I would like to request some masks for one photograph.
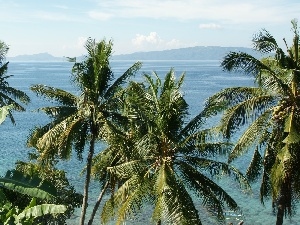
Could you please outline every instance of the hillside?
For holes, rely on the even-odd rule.
[[[245,52],[250,54],[258,58],[262,57],[250,48],[238,47],[233,47],[205,46],[198,46],[196,47],[183,48],[177,49],[165,50],[161,51],[139,52],[134,53],[130,54],[114,55],[113,54],[112,59],[117,60],[220,60],[227,54],[231,51],[240,52]],[[13,57],[7,57],[8,61],[27,61],[50,62],[56,61],[59,62],[66,61],[66,59],[62,57],[55,57],[47,53],[38,53],[40,54],[25,55],[21,55]],[[81,55],[78,59],[82,59]]]
[[[262,56],[250,48],[238,47],[230,47],[208,46],[196,46],[198,47],[193,47],[176,49],[160,51],[142,52],[138,52],[130,54],[122,55],[117,55],[113,56],[113,59],[120,60],[220,60],[227,54],[232,51],[239,52],[245,52],[259,58]]]
[[[60,61],[64,61],[66,60],[62,57],[55,57],[48,53],[37,53],[39,54],[25,55],[20,55],[13,57],[7,57],[8,61],[16,61],[23,62],[32,61],[49,62]]]

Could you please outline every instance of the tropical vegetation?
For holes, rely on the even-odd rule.
[[[29,225],[33,224],[37,224],[39,218],[46,215],[50,215],[55,216],[65,212],[67,208],[63,205],[51,204],[38,204],[38,199],[47,199],[47,200],[55,198],[57,195],[57,191],[55,187],[50,182],[43,180],[38,177],[25,175],[18,171],[14,170],[15,171],[7,171],[6,176],[0,179],[0,201],[1,205],[0,216],[0,224],[8,225],[13,224],[21,225],[22,224]],[[7,195],[6,190],[11,190],[20,194],[29,196],[32,198],[28,205],[24,207],[20,208],[9,199],[9,195]]]
[[[144,73],[145,82],[139,83],[132,81],[123,94],[124,113],[130,120],[129,124],[115,126],[110,135],[108,141],[110,151],[114,151],[118,147],[121,151],[115,153],[115,165],[107,167],[109,176],[119,181],[110,199],[106,201],[101,216],[104,224],[112,219],[116,219],[116,224],[121,224],[125,221],[134,218],[146,206],[151,209],[152,215],[148,223],[165,224],[202,224],[200,216],[195,202],[200,201],[217,220],[224,221],[224,209],[237,210],[238,206],[234,199],[211,178],[215,175],[225,174],[233,176],[243,187],[248,188],[248,183],[244,176],[235,168],[226,163],[214,160],[215,155],[230,150],[230,144],[219,142],[212,142],[209,130],[201,129],[207,113],[202,112],[190,121],[187,121],[188,115],[188,106],[181,92],[181,87],[184,80],[184,74],[176,81],[175,73],[173,68],[166,74],[164,83],[155,72],[152,76]]]
[[[223,189],[217,179],[226,175],[234,180],[242,189],[250,190],[249,182],[260,181],[260,199],[263,204],[270,196],[276,217],[276,225],[282,225],[285,217],[294,215],[296,203],[300,196],[300,155],[298,150],[300,146],[300,83],[299,32],[296,20],[292,20],[293,41],[290,47],[284,38],[285,51],[265,28],[253,37],[254,50],[265,55],[258,59],[248,53],[240,52],[230,52],[224,58],[221,65],[224,70],[242,72],[254,76],[254,87],[235,87],[225,88],[207,99],[204,109],[191,119],[189,113],[189,108],[181,89],[184,82],[184,73],[177,79],[174,69],[170,69],[163,78],[155,72],[151,74],[143,73],[144,82],[138,82],[131,79],[141,68],[141,62],[135,63],[116,79],[110,63],[113,45],[112,41],[88,39],[85,46],[87,54],[81,62],[74,58],[68,58],[74,64],[72,68],[72,82],[76,89],[73,93],[58,88],[37,84],[30,87],[31,91],[51,102],[50,106],[40,108],[50,119],[45,125],[34,127],[28,137],[27,146],[34,149],[34,153],[29,154],[28,162],[17,161],[15,170],[9,170],[5,176],[0,178],[0,224],[65,224],[77,208],[81,207],[80,225],[86,224],[90,182],[92,178],[99,182],[99,195],[87,224],[93,224],[96,213],[101,207],[101,223],[106,224],[112,222],[119,224],[142,217],[150,224],[202,224],[202,214],[198,210],[203,208],[218,223],[225,223],[224,210],[239,211],[239,206],[229,193]],[[9,47],[5,43],[0,41],[0,125],[8,116],[14,125],[13,110],[22,111],[26,110],[20,103],[27,104],[30,100],[26,93],[11,87],[6,79],[12,76],[7,75],[8,62],[4,61]],[[70,159],[74,153],[80,161],[87,160],[83,171],[85,182],[82,195],[76,192],[67,180],[65,172],[56,168],[57,162]],[[240,172],[236,159],[251,156],[246,170]],[[208,118],[222,115],[215,127],[208,127],[206,123]],[[142,214],[147,207],[147,215]]]
[[[59,89],[42,85],[35,85],[31,87],[32,91],[48,99],[56,101],[59,105],[45,107],[40,109],[52,118],[52,121],[42,127],[37,127],[31,134],[28,140],[28,146],[37,148],[40,153],[39,159],[47,164],[52,164],[54,159],[68,159],[74,149],[79,159],[82,159],[82,153],[87,145],[88,149],[86,168],[86,175],[83,196],[81,219],[80,224],[84,225],[88,199],[88,195],[91,173],[92,160],[94,155],[96,143],[100,140],[104,140],[106,133],[106,125],[112,120],[125,120],[116,107],[119,99],[114,97],[120,90],[127,79],[135,74],[141,66],[141,63],[137,62],[128,69],[119,77],[115,79],[109,63],[112,50],[112,42],[103,40],[98,42],[90,38],[86,43],[87,55],[82,62],[75,62],[72,70],[73,76],[73,82],[80,92],[79,96]]]
[[[246,174],[250,181],[255,181],[261,178],[260,197],[263,204],[266,197],[272,196],[274,210],[277,211],[277,218],[276,225],[281,225],[285,216],[293,216],[293,203],[299,200],[300,188],[300,170],[299,163],[300,155],[298,150],[300,146],[300,110],[299,94],[300,86],[299,35],[297,21],[292,20],[292,29],[294,37],[291,47],[288,46],[285,39],[283,40],[287,50],[286,54],[271,34],[265,28],[253,38],[254,49],[261,53],[270,55],[261,59],[257,59],[250,55],[242,52],[230,52],[224,59],[221,64],[224,69],[228,71],[236,71],[254,75],[256,84],[256,87],[235,87],[225,89],[211,97],[207,102],[206,109],[213,108],[218,112],[224,113],[220,124],[217,129],[228,139],[235,136],[238,130],[240,135],[234,147],[229,155],[229,162],[233,162],[237,158],[251,151],[252,155]]]
[[[30,102],[30,99],[26,93],[10,86],[7,80],[9,78],[13,76],[11,75],[6,75],[8,67],[9,62],[6,62],[6,55],[9,49],[9,48],[4,42],[0,41],[0,108],[5,106],[6,107],[10,105],[12,109],[8,111],[8,115],[12,123],[14,124],[15,122],[12,112],[13,110],[18,111],[25,111],[25,109],[18,101],[22,103],[26,104]]]

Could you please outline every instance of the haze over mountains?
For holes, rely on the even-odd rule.
[[[208,46],[195,46],[197,47],[192,47],[176,49],[166,50],[161,51],[139,52],[134,53],[130,54],[114,55],[112,57],[113,60],[220,60],[227,54],[232,51],[237,52],[244,52],[252,55],[259,58],[262,56],[251,48],[239,47],[230,47]],[[10,61],[28,61],[51,62],[56,61],[60,62],[68,60],[64,57],[55,57],[47,53],[38,53],[40,54],[25,55],[21,55],[13,57],[8,57],[7,60]],[[82,56],[77,57],[82,59]]]

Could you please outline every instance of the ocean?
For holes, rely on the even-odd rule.
[[[27,93],[31,99],[31,103],[26,106],[26,112],[18,113],[14,113],[16,124],[14,127],[8,119],[0,126],[1,134],[0,139],[1,147],[0,152],[1,156],[0,161],[0,175],[4,176],[7,169],[13,169],[16,161],[21,160],[26,161],[28,154],[31,150],[26,147],[26,142],[29,131],[38,125],[43,125],[49,120],[44,114],[37,111],[38,108],[49,105],[50,103],[32,93],[29,88],[33,84],[42,84],[59,88],[76,93],[76,89],[71,85],[71,69],[74,64],[67,62],[10,62],[9,65],[8,75],[14,75],[7,80],[11,86]],[[241,86],[254,86],[254,79],[248,75],[224,72],[220,67],[220,62],[215,60],[207,61],[188,61],[184,60],[172,61],[162,60],[164,61],[154,61],[142,61],[143,65],[138,74],[131,79],[138,81],[143,81],[143,73],[148,73],[157,72],[161,78],[173,67],[177,78],[185,71],[185,79],[182,90],[189,105],[189,110],[191,118],[199,113],[208,97],[226,87]],[[227,219],[226,223],[233,222],[233,224],[237,224],[239,220],[244,220],[246,225],[274,225],[277,217],[273,214],[270,201],[266,201],[264,207],[259,200],[259,183],[252,184],[253,194],[245,194],[235,183],[227,179],[219,181],[222,186],[238,203],[242,211],[242,215],[226,215]],[[59,162],[58,167],[65,170],[70,183],[75,187],[78,192],[82,192],[84,178],[79,175],[85,164],[85,161],[81,162],[76,159],[75,153],[70,161]],[[119,60],[111,60],[111,66],[116,78],[125,71],[135,62],[129,60],[125,61]],[[91,191],[89,200],[91,207],[87,208],[89,213],[92,209],[93,203],[96,199],[100,191],[99,186],[96,182],[92,182],[91,187]],[[283,224],[290,225],[300,225],[300,216],[295,216],[290,219],[286,218]],[[208,225],[215,224],[204,212],[200,210],[203,224]],[[68,224],[78,224],[78,217],[81,213],[78,209]],[[237,166],[243,171],[247,162],[247,158],[237,162]],[[131,224],[147,224],[147,218],[143,218],[143,220]],[[95,224],[99,224],[99,213],[96,217]],[[101,144],[97,150],[101,152]]]

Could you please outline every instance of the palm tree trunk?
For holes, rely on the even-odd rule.
[[[283,225],[283,221],[285,213],[285,210],[287,210],[288,214],[291,214],[291,211],[292,193],[290,179],[288,178],[287,177],[281,186],[280,192],[280,196],[278,200],[277,207],[277,216],[276,225]]]
[[[90,181],[91,173],[92,161],[94,153],[95,143],[96,135],[92,133],[92,137],[91,138],[89,151],[87,159],[86,174],[85,184],[84,187],[83,200],[81,212],[80,225],[84,225],[86,213],[88,200],[88,194]]]
[[[283,201],[280,199],[279,202],[277,209],[278,210],[277,212],[277,216],[276,225],[282,225],[283,223],[284,211],[284,207],[282,203],[279,203],[281,202]]]
[[[88,223],[88,225],[92,225],[94,218],[95,215],[99,207],[101,201],[108,186],[109,182],[110,181],[107,181],[104,186],[101,192],[98,197],[97,201],[95,205],[92,213],[90,217],[90,219]]]

